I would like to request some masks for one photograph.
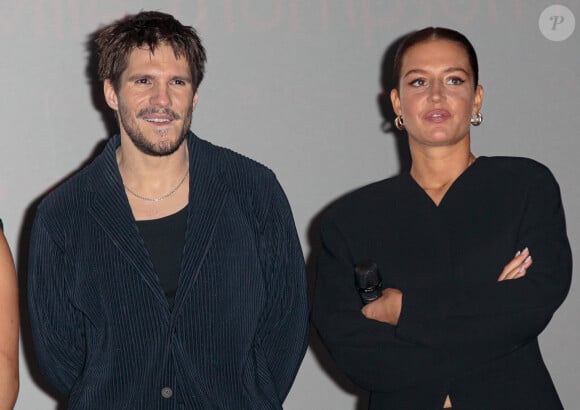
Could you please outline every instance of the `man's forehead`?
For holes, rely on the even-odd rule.
[[[162,54],[171,51],[176,59],[181,59],[184,54],[181,50],[176,49],[169,43],[162,42],[157,44],[151,45],[144,43],[140,45],[137,45],[130,49],[129,55],[136,53],[147,53],[151,55],[162,53]]]
[[[176,56],[174,51],[170,45],[156,45],[153,50],[147,45],[134,47],[128,54],[126,66],[120,76],[125,78],[135,75],[151,75],[156,76],[161,74],[165,74],[191,80],[192,76],[189,61],[183,56]]]
[[[187,66],[188,71],[189,69],[189,62],[185,57],[183,53],[179,53],[170,46],[172,45],[161,44],[155,46],[152,48],[147,45],[141,46],[137,46],[131,49],[127,57],[127,66],[130,66],[134,64],[143,64],[159,62],[160,63],[169,63],[176,62],[181,65]]]

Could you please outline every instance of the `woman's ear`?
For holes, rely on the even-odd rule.
[[[402,115],[401,111],[400,100],[398,90],[395,88],[391,90],[390,97],[394,113],[397,115]]]
[[[481,85],[477,85],[475,92],[473,114],[477,114],[481,109],[483,101],[483,97],[484,91],[482,86]]]

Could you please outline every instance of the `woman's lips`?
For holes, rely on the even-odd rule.
[[[433,110],[428,112],[428,113],[424,115],[424,118],[428,121],[439,123],[445,121],[449,118],[451,117],[451,115],[448,111],[444,110]]]

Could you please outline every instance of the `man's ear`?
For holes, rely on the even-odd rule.
[[[199,96],[198,97],[198,92],[196,91],[193,97],[193,108],[192,108],[194,111],[197,105]]]
[[[104,90],[104,95],[108,106],[112,109],[116,111],[118,110],[118,99],[117,94],[114,87],[112,83],[109,79],[106,79],[103,86]]]

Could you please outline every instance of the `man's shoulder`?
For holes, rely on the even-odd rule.
[[[210,160],[214,161],[220,172],[235,178],[271,178],[274,174],[268,167],[255,160],[233,150],[225,147],[216,145],[206,140],[196,137],[200,148],[202,148],[207,155],[211,157]]]
[[[71,213],[82,208],[82,204],[88,200],[87,194],[92,190],[101,185],[106,180],[111,177],[111,164],[115,162],[114,155],[116,148],[120,142],[119,136],[115,135],[108,140],[100,152],[81,168],[63,179],[48,190],[38,207],[38,211],[47,212],[52,211],[61,213],[64,211]]]
[[[217,176],[231,191],[239,195],[249,195],[253,196],[260,195],[268,195],[272,188],[277,185],[277,180],[275,174],[271,169],[257,161],[242,154],[225,147],[219,146],[197,137],[197,148],[203,151],[209,164],[214,168]]]
[[[41,200],[37,208],[36,213],[48,221],[53,219],[63,222],[65,215],[72,215],[79,211],[82,207],[87,175],[87,166],[58,183],[47,192]]]

